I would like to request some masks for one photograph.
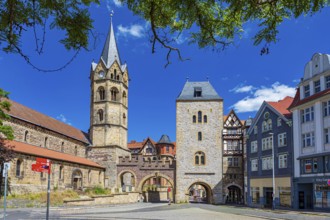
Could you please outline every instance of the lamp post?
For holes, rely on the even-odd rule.
[[[276,189],[275,182],[275,159],[274,146],[275,148],[274,143],[274,133],[268,133],[271,135],[272,139],[272,181],[273,189],[272,206],[273,211],[275,208],[275,199],[276,191],[275,187]]]

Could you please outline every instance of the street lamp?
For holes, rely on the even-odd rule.
[[[271,133],[270,131],[269,135],[271,135],[272,139],[272,177],[273,193],[273,197],[272,208],[274,211],[275,207],[275,197],[276,193],[275,186],[276,188],[275,183],[275,161],[274,146],[275,148],[274,143],[274,133]]]

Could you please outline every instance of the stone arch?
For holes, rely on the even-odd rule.
[[[156,172],[151,174],[150,174],[143,177],[140,181],[138,185],[137,191],[142,192],[142,188],[145,182],[149,179],[156,176],[157,177],[161,177],[165,179],[169,182],[172,187],[173,190],[174,188],[174,180],[170,177],[166,175],[161,173]]]
[[[207,198],[206,203],[211,204],[213,203],[213,196],[212,187],[207,183],[203,181],[198,181],[200,180],[196,181],[195,180],[192,184],[191,183],[187,189],[186,188],[185,194],[188,198],[187,200],[189,201],[189,193],[191,188],[195,185],[202,185],[206,190],[206,194]]]
[[[243,188],[237,184],[233,183],[229,183],[231,184],[227,184],[225,190],[225,203],[234,203],[239,204],[243,202],[243,198],[242,196],[244,195]]]
[[[117,181],[118,187],[123,187],[119,184],[121,184],[121,176],[126,173],[131,173],[134,177],[134,183],[133,187],[136,187],[137,183],[137,177],[134,171],[127,169],[122,171],[117,175]]]
[[[241,190],[243,190],[242,186],[241,186],[236,183],[230,183],[226,185],[225,188],[226,189],[231,186],[235,186],[239,188]]]
[[[72,184],[72,188],[75,190],[82,189],[83,187],[83,174],[81,170],[79,169],[74,169],[72,172],[72,179],[71,177]]]

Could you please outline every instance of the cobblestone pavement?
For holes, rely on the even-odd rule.
[[[192,220],[196,219],[203,220],[205,219],[210,220],[218,219],[233,220],[248,220],[259,219],[278,220],[282,219],[286,220],[297,219],[330,219],[330,213],[289,211],[279,210],[256,209],[246,207],[218,206],[202,204],[175,204],[169,205],[162,203],[155,204],[147,203],[134,203],[136,204],[131,204],[85,207],[58,207],[50,209],[50,219],[74,219],[85,220],[89,219],[98,220],[114,219],[123,220],[163,220],[167,219]],[[45,209],[35,208],[29,209],[9,209],[7,213],[6,219],[24,220],[35,219],[33,220],[45,219]],[[1,209],[0,218],[3,218],[3,212]]]

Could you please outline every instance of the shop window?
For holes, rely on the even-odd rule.
[[[257,204],[261,203],[260,202],[260,192],[259,187],[251,187],[251,191],[252,203]]]
[[[280,205],[281,207],[285,207],[290,208],[291,206],[291,188],[289,187],[279,187],[279,199]]]

